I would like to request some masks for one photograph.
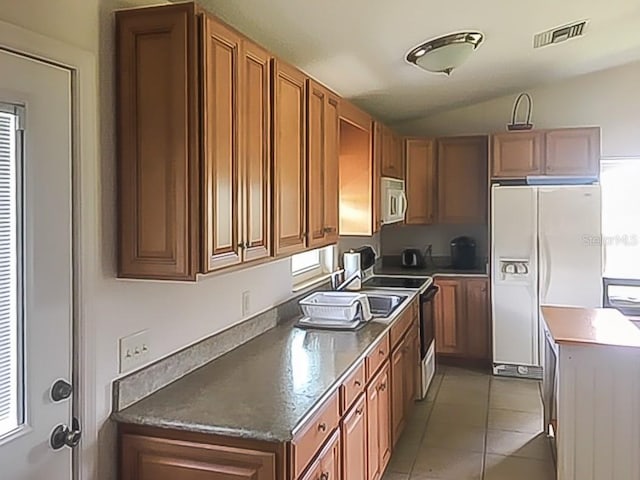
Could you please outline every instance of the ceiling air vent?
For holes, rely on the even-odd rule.
[[[560,27],[537,34],[534,37],[534,48],[540,48],[546,46],[563,42],[572,38],[578,37],[583,35],[587,24],[587,20]]]

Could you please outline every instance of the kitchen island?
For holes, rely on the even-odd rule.
[[[362,478],[380,479],[412,407],[417,391],[419,359],[419,290],[401,292],[408,297],[391,316],[383,320],[369,322],[357,332],[303,330],[295,327],[296,317],[285,322],[131,406],[111,416],[119,423],[120,477],[124,480],[157,480],[189,478],[228,478],[270,480]]]
[[[545,335],[545,423],[555,431],[557,450],[557,480],[628,480],[640,478],[640,366],[640,331],[630,320],[615,309],[591,309],[571,307],[542,306],[542,312]]]

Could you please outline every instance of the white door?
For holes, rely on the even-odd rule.
[[[602,305],[602,257],[601,234],[601,201],[600,186],[582,186],[540,187],[539,202],[540,260],[540,305],[561,305],[591,307],[598,307]]]
[[[494,364],[507,364],[531,366],[539,366],[539,338],[537,274],[537,187],[497,187],[492,188],[492,305]]]
[[[67,480],[71,478],[71,450],[67,445],[55,451],[49,442],[55,427],[70,425],[72,410],[71,398],[54,401],[51,394],[52,385],[58,380],[72,381],[72,337],[71,118],[71,76],[68,70],[0,50],[0,478],[9,480]],[[61,398],[67,394],[62,387],[58,392]]]

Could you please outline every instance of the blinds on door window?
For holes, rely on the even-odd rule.
[[[21,326],[19,309],[18,244],[18,216],[17,212],[18,186],[17,176],[19,153],[17,133],[18,115],[13,107],[7,107],[0,104],[0,438],[14,430],[22,423],[20,417],[20,360],[19,331]]]

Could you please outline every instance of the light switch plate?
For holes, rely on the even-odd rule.
[[[148,330],[144,330],[122,338],[119,341],[119,372],[124,373],[132,370],[147,363],[149,360],[151,352]]]
[[[243,292],[242,293],[242,316],[244,317],[248,315],[249,315],[251,306],[250,303],[250,291],[245,291]]]

